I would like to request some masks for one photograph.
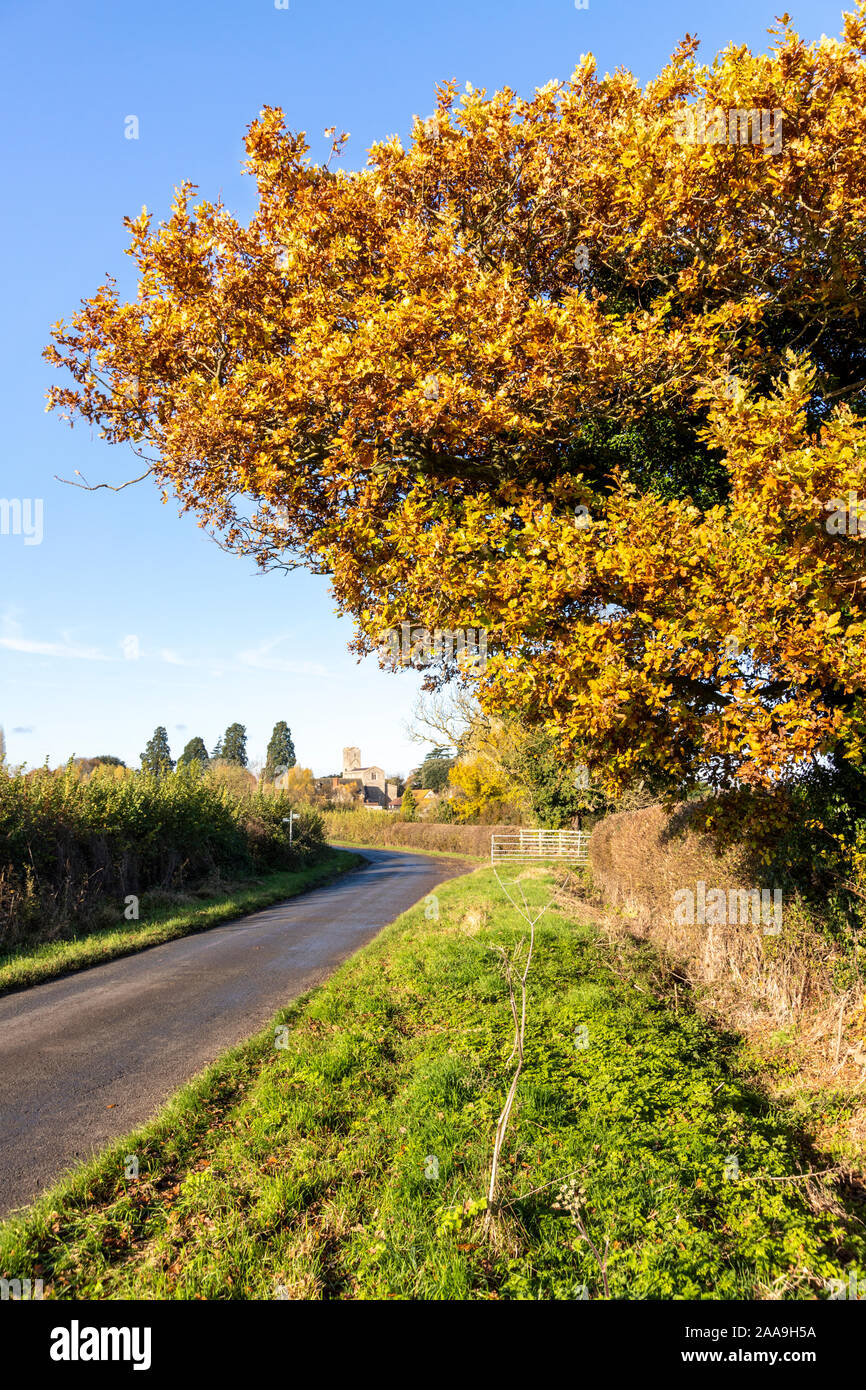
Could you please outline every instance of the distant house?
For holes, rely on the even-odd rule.
[[[347,806],[363,804],[363,793],[361,787],[356,783],[344,782],[340,776],[335,775],[314,779],[314,793],[324,802]]]
[[[420,818],[424,819],[429,817],[441,799],[439,795],[432,790],[413,786],[412,790],[416,805],[417,813]]]
[[[343,769],[340,781],[345,784],[356,783],[363,796],[363,804],[369,809],[391,809],[391,803],[397,798],[397,783],[386,779],[385,771],[377,765],[362,766],[359,747],[344,747],[343,752]]]

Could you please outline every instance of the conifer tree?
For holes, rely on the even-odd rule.
[[[296,756],[290,729],[285,721],[280,721],[275,724],[268,746],[264,771],[264,778],[272,780],[277,774],[278,769],[288,769],[296,766]]]
[[[224,761],[246,767],[247,763],[246,740],[246,730],[244,726],[237,722],[230,725],[227,729],[223,738],[221,756]]]
[[[158,726],[141,756],[142,769],[158,776],[174,769],[174,763],[172,759],[166,730],[164,726]]]
[[[194,761],[200,762],[203,767],[207,767],[210,761],[206,746],[201,736],[195,736],[186,745],[178,761],[178,767],[190,765]]]

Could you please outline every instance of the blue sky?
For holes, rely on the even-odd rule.
[[[567,78],[583,52],[594,52],[601,72],[623,65],[648,81],[686,32],[698,33],[706,61],[733,40],[763,50],[779,4],[771,0],[729,0],[723,5],[594,0],[582,11],[570,0],[438,0],[433,2],[293,0],[282,10],[271,0],[141,0],[140,4],[2,0],[0,35],[6,60],[0,101],[5,170],[0,242],[5,329],[0,342],[3,434],[0,498],[43,499],[42,543],[27,545],[23,535],[0,535],[0,715],[12,763],[111,752],[134,765],[157,723],[166,725],[174,754],[196,733],[210,746],[231,721],[247,724],[250,753],[262,756],[274,721],[288,720],[300,761],[320,775],[338,768],[343,744],[360,745],[364,759],[404,772],[424,754],[404,733],[420,679],[410,671],[390,675],[348,653],[352,624],[336,616],[326,580],[303,573],[260,575],[249,561],[224,553],[147,482],[120,492],[84,492],[55,481],[80,471],[90,483],[135,477],[135,458],[44,412],[44,391],[59,377],[40,358],[51,328],[110,274],[134,294],[122,217],[146,207],[166,216],[174,186],[187,177],[245,218],[252,211],[253,181],[240,175],[243,130],[265,104],[283,107],[289,127],[306,130],[316,156],[326,156],[325,127],[351,132],[344,166],[361,168],[370,142],[409,131],[413,114],[430,114],[436,82],[449,79],[529,94],[553,78]],[[796,28],[807,39],[840,32],[842,6],[810,0],[790,9]],[[125,119],[138,116],[139,139],[124,138]]]

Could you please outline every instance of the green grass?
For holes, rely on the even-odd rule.
[[[794,1116],[773,1105],[743,1077],[737,1040],[721,1036],[689,1009],[657,997],[656,959],[647,947],[610,946],[594,929],[553,908],[540,922],[530,980],[526,1064],[508,1137],[496,1238],[489,1243],[468,1204],[484,1199],[493,1126],[509,1079],[510,1009],[494,946],[513,946],[524,930],[488,869],[438,886],[439,920],[428,920],[423,903],[404,915],[320,986],[177,1095],[153,1123],[113,1147],[0,1231],[0,1271],[6,1277],[43,1277],[46,1298],[566,1299],[603,1296],[599,1267],[568,1215],[553,1206],[558,1187],[571,1174],[583,1188],[586,1228],[600,1250],[607,1244],[610,1296],[617,1299],[825,1298],[825,1280],[865,1266],[864,1231],[842,1195],[812,1203],[798,1173],[825,1166],[810,1153]],[[523,881],[530,902],[547,901],[550,877],[532,876]],[[139,1176],[125,1177],[125,1158],[137,1155]],[[287,1026],[287,1048],[274,1046],[279,1024]],[[731,1155],[738,1157],[739,1178],[725,1178]]]
[[[138,921],[124,921],[115,928],[93,931],[81,936],[0,955],[0,994],[39,983],[196,932],[294,896],[329,881],[363,862],[362,855],[327,849],[316,863],[300,870],[284,871],[260,876],[217,895],[179,904],[163,901],[167,895],[142,895],[140,909],[142,915]]]

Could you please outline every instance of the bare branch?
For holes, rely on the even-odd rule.
[[[154,470],[152,467],[138,478],[131,479],[119,485],[114,485],[103,482],[95,485],[86,484],[86,480],[79,482],[62,478],[58,475],[54,475],[56,480],[66,484],[90,491],[98,490],[103,488],[117,492],[142,481],[153,474]]]

